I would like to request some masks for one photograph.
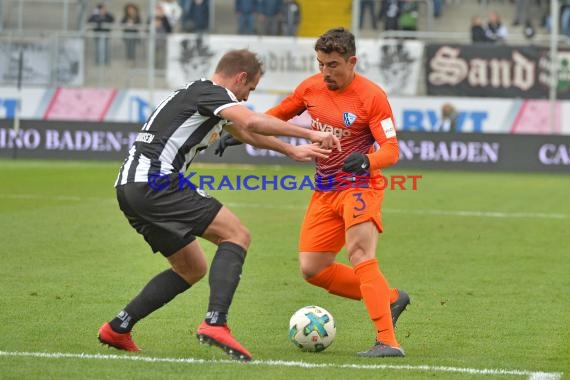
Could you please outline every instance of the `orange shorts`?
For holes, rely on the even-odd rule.
[[[333,192],[314,192],[306,211],[300,234],[299,251],[304,252],[339,252],[345,244],[345,233],[347,229],[354,225],[371,220],[376,226],[379,232],[382,232],[381,207],[384,195],[384,191],[368,188],[355,188]]]

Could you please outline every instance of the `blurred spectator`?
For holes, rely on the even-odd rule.
[[[551,20],[550,16],[551,12],[550,3],[547,3],[543,12],[543,14],[541,20],[541,27],[545,28],[549,33],[551,29]]]
[[[441,118],[439,127],[439,131],[442,132],[455,133],[457,130],[457,123],[458,113],[456,108],[450,103],[444,103],[441,108]]]
[[[570,37],[570,6],[569,2],[565,2],[563,3],[565,4],[561,5],[560,14],[560,33],[565,36]]]
[[[182,7],[178,4],[177,0],[160,0],[157,4],[161,7],[164,15],[167,18],[172,31],[176,30],[179,25],[180,20],[182,16]]]
[[[473,16],[471,20],[471,39],[472,43],[480,43],[491,42],[487,36],[485,28],[484,29],[482,20],[480,16]]]
[[[493,42],[505,42],[507,37],[508,32],[506,27],[502,23],[500,17],[497,12],[491,11],[488,16],[488,20],[486,26],[486,34],[488,39]]]
[[[417,31],[418,10],[418,6],[415,0],[403,0],[401,3],[400,14],[398,20],[399,29],[407,31]]]
[[[366,15],[370,15],[372,27],[375,31],[377,28],[376,12],[375,8],[376,0],[360,0],[360,11],[359,28],[362,29],[364,25],[364,20]]]
[[[529,40],[533,39],[536,33],[535,29],[531,22],[529,20],[525,25],[524,29],[523,30],[523,35]]]
[[[402,0],[383,0],[379,15],[379,19],[381,20],[383,19],[385,24],[384,27],[385,30],[399,30],[399,22],[398,22],[402,6]]]
[[[527,13],[529,5],[529,1],[527,0],[516,0],[516,14],[512,24],[513,26],[517,26],[523,24],[523,25],[529,22],[528,13]]]
[[[570,14],[564,14],[569,11],[566,9],[570,8],[570,0],[559,0],[558,4],[559,6],[559,28],[560,34],[565,35],[570,35],[566,33],[565,34],[565,30],[570,29]],[[551,5],[548,1],[545,6],[545,7],[542,19],[542,26],[550,33],[552,29],[551,10]]]
[[[433,0],[433,7],[434,17],[437,18],[441,17],[443,8],[443,0]]]
[[[155,67],[161,69],[165,67],[166,55],[166,51],[167,35],[172,32],[172,27],[167,16],[166,15],[162,6],[157,4],[155,8],[154,22],[153,23],[155,30],[156,35],[155,52]]]
[[[77,29],[84,32],[88,19],[87,14],[89,7],[89,0],[77,0],[77,15],[76,13],[77,21]],[[1,32],[2,14],[2,1],[0,1],[0,30]]]
[[[179,7],[180,5],[181,11],[181,17],[182,27],[184,27],[184,22],[185,18],[189,12],[191,4],[194,1],[192,0],[177,0]]]
[[[283,7],[283,19],[282,34],[288,36],[296,36],[300,22],[301,18],[301,8],[299,3],[295,0],[284,0]]]
[[[272,36],[281,34],[279,28],[281,24],[282,13],[283,5],[283,0],[259,0],[259,13],[261,17],[262,25],[262,30],[265,35],[272,35]]]
[[[257,6],[257,0],[235,0],[235,12],[238,19],[238,34],[247,35],[251,35],[255,34],[255,16],[258,11]]]
[[[209,0],[189,0],[187,3],[187,8],[183,10],[183,27],[184,31],[189,32],[203,33],[209,31],[210,7]]]
[[[138,37],[139,27],[141,23],[140,12],[138,6],[132,3],[129,3],[124,6],[123,18],[122,16],[121,24],[123,27],[124,39],[126,51],[126,58],[131,66],[135,66],[136,52],[136,47],[138,43]]]
[[[529,40],[531,40],[535,35],[535,30],[531,22],[532,21],[527,21],[523,29],[523,35]]]
[[[114,20],[114,16],[108,11],[105,3],[99,3],[93,11],[87,22],[95,25],[93,29],[97,35],[95,38],[95,61],[97,65],[106,64],[104,65],[109,65],[110,61],[109,40],[108,34],[110,31],[110,27]]]

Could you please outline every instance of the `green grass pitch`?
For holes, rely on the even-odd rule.
[[[185,378],[224,379],[428,379],[552,379],[568,377],[570,362],[570,175],[445,172],[393,169],[384,174],[423,175],[416,190],[386,190],[383,217],[386,232],[380,238],[377,257],[391,285],[409,291],[413,303],[400,319],[397,335],[408,356],[400,359],[359,359],[354,353],[372,345],[375,334],[362,303],[338,298],[305,283],[298,274],[296,237],[311,190],[279,191],[216,190],[208,191],[230,207],[252,231],[253,240],[230,314],[230,324],[237,338],[253,353],[255,362],[248,364],[229,362],[221,350],[198,344],[194,331],[204,316],[208,297],[207,278],[137,325],[133,336],[143,352],[132,354],[102,347],[96,338],[98,328],[128,302],[152,276],[166,268],[166,261],[159,255],[153,255],[143,239],[128,224],[115,202],[113,186],[119,163],[2,160],[0,200],[0,379],[69,379],[73,378],[178,379]],[[332,312],[337,324],[337,339],[326,351],[317,354],[300,352],[287,340],[288,319],[300,306],[318,304]],[[293,175],[312,175],[311,167],[237,167],[196,165],[198,175]],[[210,259],[215,246],[201,241]],[[344,250],[338,257],[346,263]]]

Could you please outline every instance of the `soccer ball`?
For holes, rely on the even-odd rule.
[[[334,340],[336,333],[336,327],[334,319],[331,313],[321,307],[313,305],[304,307],[295,312],[290,319],[289,328],[289,338],[292,343],[303,351],[318,352],[325,350]]]

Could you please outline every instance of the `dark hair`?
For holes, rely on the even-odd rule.
[[[355,38],[351,32],[342,27],[330,29],[318,38],[315,44],[315,51],[321,51],[327,54],[334,52],[338,53],[346,59],[356,55]]]
[[[243,72],[247,73],[249,80],[253,80],[258,73],[262,75],[264,73],[262,63],[259,59],[256,54],[246,49],[240,49],[238,50],[231,50],[224,54],[218,63],[215,73],[219,73],[227,76],[231,76]]]
[[[123,10],[125,15],[129,14],[128,13],[128,9],[133,8],[136,12],[136,14],[138,19],[140,11],[138,5],[134,3],[126,3],[124,6]]]

